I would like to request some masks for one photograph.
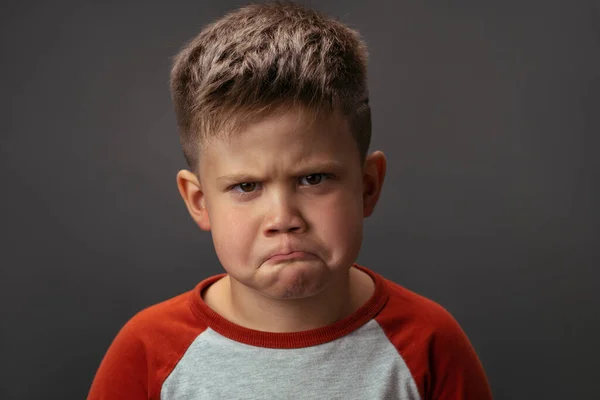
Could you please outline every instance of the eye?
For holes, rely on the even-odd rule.
[[[253,182],[244,182],[234,186],[234,190],[236,188],[238,188],[242,191],[240,192],[248,193],[252,192],[256,189],[257,183]]]
[[[322,182],[328,178],[329,178],[329,174],[321,173],[316,173],[318,174],[313,174],[305,176],[301,179],[301,182],[306,181],[308,185],[316,185]]]

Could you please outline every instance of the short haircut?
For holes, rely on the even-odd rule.
[[[342,111],[358,147],[362,163],[365,159],[371,138],[371,114],[368,97],[367,76],[367,49],[358,32],[331,18],[293,3],[272,2],[265,4],[251,4],[228,14],[206,27],[175,56],[171,74],[170,85],[184,157],[191,170],[197,172],[200,154],[207,142],[214,138],[225,136],[276,111],[301,107],[322,115]]]

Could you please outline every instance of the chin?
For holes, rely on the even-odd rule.
[[[330,272],[321,262],[316,265],[296,265],[290,264],[281,268],[276,279],[273,283],[272,297],[283,299],[297,299],[311,297],[321,293],[330,283],[332,277]]]

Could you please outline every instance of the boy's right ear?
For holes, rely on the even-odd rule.
[[[210,231],[210,223],[209,216],[206,205],[205,196],[199,181],[193,173],[187,170],[182,170],[177,173],[177,185],[180,193],[185,203],[192,218],[201,229],[205,231]]]

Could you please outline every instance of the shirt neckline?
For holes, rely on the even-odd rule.
[[[355,263],[353,266],[368,274],[375,283],[375,290],[367,302],[350,315],[327,326],[305,331],[280,333],[255,330],[238,325],[228,320],[210,308],[203,300],[200,293],[209,286],[228,274],[224,273],[212,276],[202,281],[189,293],[190,307],[193,313],[204,321],[211,329],[224,336],[235,341],[258,347],[287,349],[314,346],[335,340],[352,332],[365,324],[378,314],[387,301],[388,295],[382,277],[369,269]]]

